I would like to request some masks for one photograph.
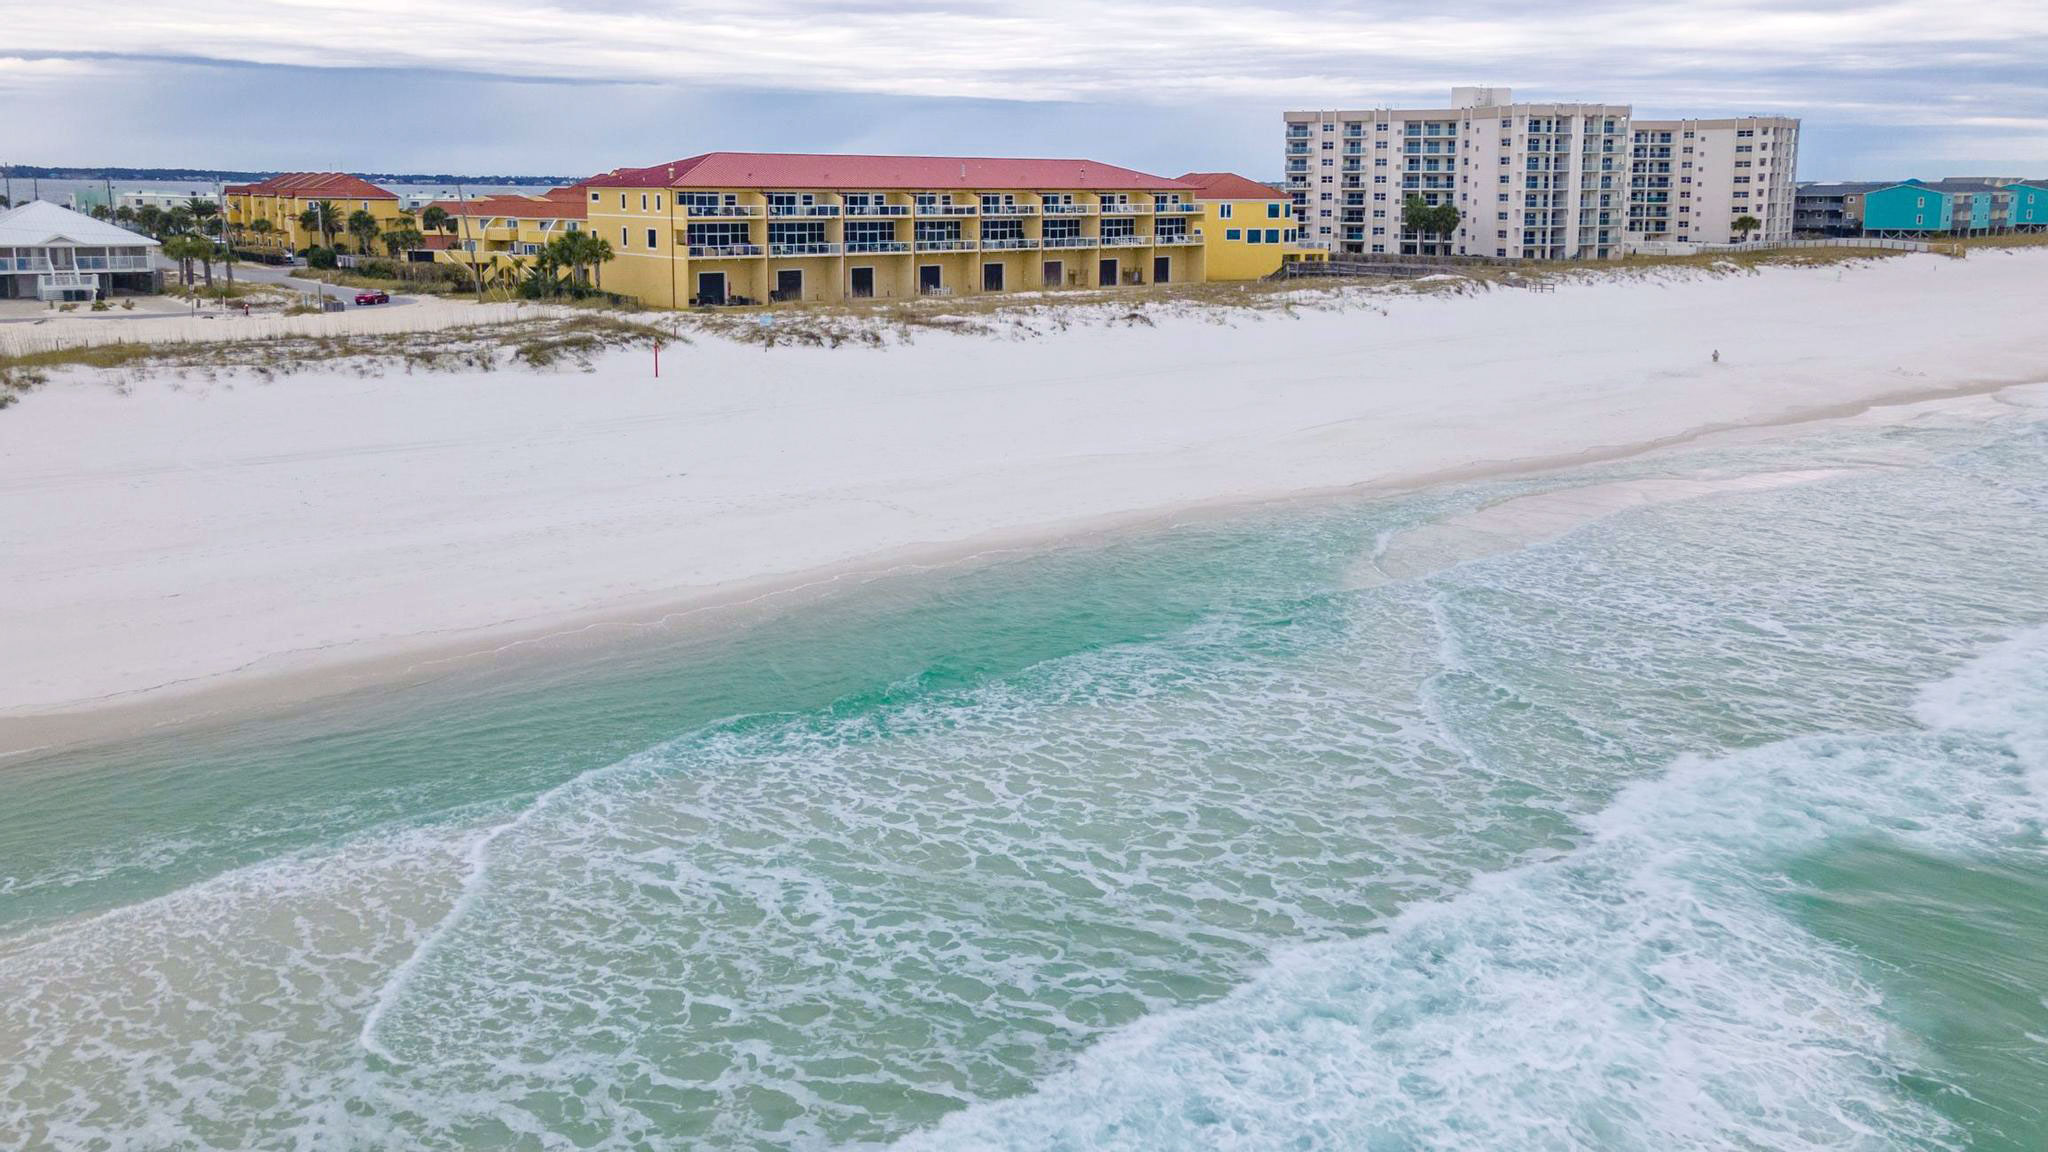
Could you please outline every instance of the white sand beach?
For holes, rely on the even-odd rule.
[[[1719,428],[1843,415],[1863,406],[2048,379],[2048,346],[2038,328],[2048,249],[1714,276],[1585,278],[1549,293],[1357,294],[1348,305],[1262,313],[1164,308],[1017,340],[938,333],[888,347],[764,348],[705,337],[666,352],[658,381],[645,351],[609,354],[594,369],[362,375],[345,365],[270,379],[67,372],[0,415],[0,723],[73,712],[439,646],[489,647],[504,637],[610,612],[625,613],[922,550],[934,554],[1207,504],[1619,453]]]

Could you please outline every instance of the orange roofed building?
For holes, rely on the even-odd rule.
[[[239,237],[239,242],[258,249],[294,253],[323,242],[320,227],[306,228],[300,222],[307,210],[324,202],[335,216],[327,230],[333,238],[345,238],[347,219],[357,211],[368,211],[385,231],[398,226],[402,212],[397,194],[351,174],[334,172],[282,173],[255,183],[229,186],[223,190],[224,210],[230,230]]]
[[[1257,280],[1274,274],[1289,260],[1322,260],[1327,253],[1302,245],[1290,194],[1230,172],[1189,172],[1177,178],[1194,189],[1203,210],[1202,225],[1210,281]]]
[[[445,230],[428,234],[428,250],[435,252],[435,259],[468,267],[481,262],[485,284],[512,282],[527,258],[537,254],[554,237],[583,229],[587,204],[584,185],[552,189],[541,195],[487,195],[456,201],[436,201],[421,211],[424,219],[436,207],[448,218]]]
[[[717,152],[646,168],[619,169],[584,182],[585,226],[612,245],[616,259],[607,267],[605,287],[659,307],[945,295],[1203,281],[1207,275],[1194,188],[1175,180],[1089,160]]]

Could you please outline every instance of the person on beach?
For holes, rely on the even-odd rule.
[[[1720,363],[1720,355],[1717,348],[1712,353],[1712,362],[1716,364]]]

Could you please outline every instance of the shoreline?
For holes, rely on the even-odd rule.
[[[1904,422],[1917,409],[1943,413],[2010,391],[2044,389],[2043,405],[2015,405],[2048,413],[2048,379],[1987,381],[1882,394],[1867,400],[1789,411],[1754,421],[1717,423],[1633,444],[1599,445],[1542,457],[1471,462],[1424,473],[1379,477],[1342,485],[1288,491],[1234,494],[1170,507],[1056,521],[949,542],[929,542],[880,551],[802,571],[765,574],[706,587],[668,589],[556,617],[513,619],[447,634],[429,631],[395,638],[380,651],[320,649],[276,653],[235,669],[86,700],[41,712],[0,712],[0,766],[121,743],[156,733],[202,731],[369,692],[408,690],[469,673],[502,674],[507,659],[545,662],[579,654],[627,651],[636,640],[684,628],[741,628],[758,614],[789,611],[845,589],[884,579],[966,567],[1014,556],[1104,544],[1124,535],[1166,531],[1180,524],[1330,502],[1385,499],[1471,483],[1542,477],[1596,464],[1653,458],[1661,453],[1717,442],[1810,434],[1823,426],[1884,414],[1885,422]],[[1582,522],[1586,524],[1629,509],[1615,506]]]
[[[281,376],[201,369],[138,375],[76,373],[37,389],[0,419],[0,633],[0,764],[127,735],[202,725],[389,683],[426,683],[511,651],[574,649],[712,614],[739,618],[871,579],[1297,501],[1351,498],[1598,463],[1700,441],[1999,391],[2048,379],[2048,352],[2031,336],[2029,294],[2048,265],[2048,248],[1662,280],[1582,277],[1546,293],[1335,293],[1295,312],[1143,306],[1009,332],[932,330],[877,344],[775,346],[705,335],[676,347],[657,381],[641,351],[604,352],[575,372],[505,364],[493,373],[449,373],[317,358]]]

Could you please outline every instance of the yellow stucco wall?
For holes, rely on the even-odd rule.
[[[1290,199],[1278,196],[1270,200],[1212,200],[1203,202],[1202,226],[1207,262],[1208,281],[1241,281],[1262,279],[1278,271],[1286,257],[1320,258],[1321,253],[1302,249]],[[1255,243],[1250,239],[1255,230],[1259,240]]]
[[[838,302],[854,295],[854,269],[871,269],[873,298],[898,299],[917,296],[920,267],[936,266],[946,295],[984,294],[988,265],[1002,266],[1002,292],[1046,289],[1048,261],[1059,264],[1061,287],[1097,287],[1103,258],[1117,259],[1119,274],[1135,270],[1139,284],[1155,282],[1155,258],[1166,257],[1170,282],[1194,283],[1202,281],[1207,258],[1201,242],[1161,246],[1150,239],[1135,245],[1042,249],[1047,219],[1077,220],[1084,235],[1100,237],[1104,219],[1100,196],[1084,192],[1071,193],[1086,212],[1046,216],[1040,190],[998,189],[922,193],[977,207],[976,213],[955,215],[918,210],[919,189],[851,189],[907,211],[891,216],[848,216],[842,190],[786,189],[841,208],[841,214],[814,217],[769,215],[769,193],[758,190],[684,189],[685,194],[729,196],[740,215],[698,215],[676,203],[672,189],[600,187],[589,190],[586,227],[612,245],[616,257],[604,270],[606,289],[630,295],[653,307],[687,307],[700,294],[702,273],[723,273],[726,294],[765,304],[781,282],[778,271],[801,271],[801,300],[816,303]],[[889,242],[913,244],[919,221],[957,221],[965,250],[845,252],[849,222],[889,226]],[[739,225],[758,254],[691,256],[688,241],[691,223]],[[826,255],[776,253],[769,244],[770,222],[816,220],[834,251]],[[1189,196],[1177,198],[1183,209],[1161,213],[1151,192],[1127,194],[1141,210],[1127,215],[1139,236],[1155,236],[1161,219],[1185,220],[1190,237],[1198,231],[1199,212]],[[991,220],[1014,220],[1032,248],[983,247]],[[980,215],[980,197],[985,194],[1005,196],[1033,211],[1013,216]]]

